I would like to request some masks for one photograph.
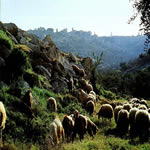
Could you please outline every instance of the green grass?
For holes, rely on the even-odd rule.
[[[100,104],[101,100],[98,101],[96,105],[96,109],[93,116],[88,115],[84,108],[79,104],[77,99],[68,93],[62,95],[56,94],[49,90],[39,88],[35,86],[32,90],[32,93],[36,102],[32,110],[35,116],[32,120],[27,114],[21,112],[17,105],[13,106],[11,102],[6,108],[8,118],[7,119],[6,128],[3,133],[4,138],[6,147],[9,147],[16,150],[18,149],[29,150],[39,150],[42,146],[44,149],[53,150],[59,149],[64,150],[149,150],[150,148],[150,143],[149,145],[150,139],[148,142],[140,143],[139,139],[137,138],[131,141],[128,134],[123,137],[118,137],[113,132],[116,127],[116,124],[113,118],[111,122],[107,119],[102,120],[98,118],[96,114],[100,108]],[[65,114],[69,114],[73,112],[74,109],[79,109],[80,113],[86,115],[90,117],[91,120],[97,125],[99,129],[93,140],[87,133],[84,138],[83,142],[80,142],[78,135],[73,143],[67,143],[66,141],[62,143],[60,142],[56,147],[51,147],[46,141],[49,134],[48,128],[55,116],[58,116],[60,119],[62,121]],[[6,101],[8,105],[8,101],[17,102],[19,105],[19,99],[9,94],[9,86],[4,86],[0,91],[0,97]],[[46,101],[48,97],[53,97],[56,99],[58,106],[58,113],[50,113],[47,108]],[[105,97],[100,97],[103,98]]]
[[[11,37],[10,39],[5,32],[1,30],[0,31],[0,43],[1,45],[5,45],[7,48],[12,50],[14,46],[14,44],[12,40],[11,41]]]

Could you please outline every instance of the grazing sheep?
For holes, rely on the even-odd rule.
[[[142,105],[139,105],[138,109],[145,110],[147,110],[147,108],[144,104],[140,104]]]
[[[123,109],[123,106],[119,105],[120,106],[116,106],[114,110],[114,114],[115,122],[117,123],[118,114],[121,109]]]
[[[73,130],[73,134],[72,141],[73,143],[75,136],[76,138],[76,134],[78,134],[81,142],[82,139],[84,139],[84,134],[86,133],[87,127],[87,118],[84,116],[78,113],[79,114],[75,116],[75,122]]]
[[[7,119],[6,115],[5,106],[4,108],[3,102],[0,101],[0,109],[1,117],[0,121],[1,119],[0,129],[5,129],[6,117]]]
[[[136,131],[135,118],[136,113],[138,110],[138,108],[131,108],[129,112],[129,117],[130,131],[130,137],[132,138],[136,135],[137,129]]]
[[[144,137],[144,140],[146,138],[147,140],[148,136],[149,131],[148,133],[149,128],[150,118],[148,111],[144,110],[139,110],[136,112],[135,119],[135,124],[137,128],[137,132],[139,136],[139,137],[142,141]]]
[[[24,104],[25,104],[31,109],[33,102],[33,98],[32,91],[30,90],[28,90],[25,94],[22,100],[23,100]]]
[[[98,127],[95,125],[96,124],[92,122],[89,117],[85,117],[87,118],[87,128],[88,134],[94,138],[94,136],[98,130]]]
[[[117,104],[108,100],[103,100],[103,102],[102,100],[100,104],[102,105],[105,104],[110,104],[113,108],[114,110]]]
[[[148,105],[146,100],[142,99],[140,102],[140,104],[142,104],[146,106],[148,109]]]
[[[93,101],[91,100],[86,103],[86,107],[87,113],[88,111],[90,115],[93,114],[95,107],[95,105]]]
[[[50,125],[49,129],[49,133],[51,140],[52,144],[51,142],[52,145],[57,145],[58,143],[57,129],[57,126],[55,122],[52,122]]]
[[[94,91],[90,91],[89,94],[91,94],[95,96],[96,98],[96,93]]]
[[[77,65],[72,65],[72,67],[76,74],[80,76],[80,77],[84,77],[85,76],[85,72],[84,69],[81,69],[76,66]]]
[[[62,123],[65,133],[66,138],[68,141],[72,140],[72,136],[73,132],[74,122],[73,117],[66,115],[66,117],[65,115]],[[70,138],[70,139],[69,140],[69,138]]]
[[[47,108],[52,112],[57,112],[57,104],[55,98],[51,97],[49,99],[48,97],[47,104]]]
[[[79,82],[80,87],[82,88],[86,86],[87,82],[84,78],[82,78],[78,80]]]
[[[2,141],[2,131],[5,129],[6,117],[7,119],[6,115],[5,106],[4,108],[3,102],[0,101],[0,146],[1,146],[3,142]]]
[[[129,112],[132,107],[131,104],[127,103],[123,105],[123,109],[127,110]]]
[[[123,109],[121,109],[118,114],[117,125],[117,129],[120,134],[121,135],[125,135],[123,134],[127,133],[129,126],[129,112],[127,110]]]
[[[83,89],[79,89],[79,98],[80,102],[84,105],[87,103],[88,99],[88,95]]]
[[[95,105],[96,103],[96,97],[94,95],[90,94],[89,93],[87,98],[89,102],[91,99],[94,103]]]
[[[103,118],[106,118],[110,119],[110,122],[112,117],[113,117],[113,109],[111,105],[109,104],[103,104],[100,109],[98,113],[97,112],[98,118],[98,120],[101,116],[103,120]]]
[[[141,101],[137,98],[133,98],[129,100],[129,103],[132,104],[139,103]]]
[[[57,134],[59,141],[62,136],[62,140],[63,142],[65,138],[64,129],[61,122],[59,118],[57,118],[53,121],[57,126]]]
[[[85,88],[88,93],[91,91],[93,91],[93,86],[91,84],[87,83]]]
[[[134,107],[137,108],[141,105],[139,103],[135,103],[133,104],[132,105],[133,109]]]
[[[93,86],[92,85],[88,83],[89,82],[84,79],[82,77],[79,81],[80,87],[85,90],[85,91],[89,93],[91,91],[93,91]]]

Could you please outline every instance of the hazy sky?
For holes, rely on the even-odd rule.
[[[113,35],[137,35],[139,28],[139,22],[138,20],[129,25],[127,23],[130,17],[132,16],[133,12],[132,4],[127,0],[1,0],[1,20],[4,22],[12,22],[17,24],[17,26],[25,30],[30,29],[41,27],[50,28],[61,30],[67,27],[70,31],[73,27],[76,30],[92,31],[101,36],[104,35],[111,35],[111,31]]]

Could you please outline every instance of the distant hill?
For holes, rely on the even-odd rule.
[[[128,61],[136,58],[143,52],[144,44],[145,37],[140,35],[136,36],[106,36],[100,37],[96,35],[92,35],[92,32],[79,31],[73,30],[69,32],[65,29],[61,31],[56,30],[54,33],[54,29],[50,28],[46,29],[41,27],[33,30],[28,30],[29,33],[32,33],[36,35],[42,39],[44,39],[45,36],[49,34],[54,42],[55,42],[57,47],[63,51],[67,52],[71,52],[76,55],[79,55],[84,57],[91,56],[92,58],[92,52],[96,55],[100,55],[101,52],[104,52],[103,59],[103,67],[109,69],[115,67],[115,68],[119,66],[121,62],[128,62]]]

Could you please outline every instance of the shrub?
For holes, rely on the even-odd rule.
[[[11,38],[7,36],[7,35],[4,31],[0,30],[0,43],[1,45],[5,45],[7,48],[12,50],[13,48],[14,43],[12,42]]]
[[[11,82],[10,81],[18,79],[18,77],[21,77],[24,73],[26,69],[31,68],[31,63],[30,63],[28,55],[23,51],[20,49],[14,49],[11,53],[6,60],[5,75],[5,79],[7,82]]]

